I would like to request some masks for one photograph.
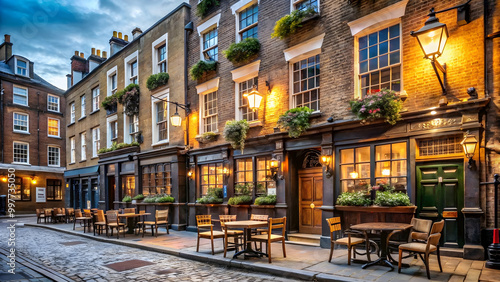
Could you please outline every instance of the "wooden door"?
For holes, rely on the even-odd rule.
[[[321,234],[322,220],[322,212],[320,208],[323,203],[323,181],[321,168],[313,168],[309,169],[302,169],[299,173],[299,233]]]
[[[445,220],[445,227],[444,227],[440,245],[448,247],[463,247],[464,242],[463,225],[463,215],[461,211],[464,205],[463,163],[457,163],[451,164],[443,164],[421,165],[417,166],[417,208],[417,217],[424,219],[429,219],[435,221]]]

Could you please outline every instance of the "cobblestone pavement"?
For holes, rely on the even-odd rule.
[[[17,227],[16,232],[16,252],[46,267],[64,275],[76,281],[214,281],[291,281],[291,280],[258,273],[248,272],[238,269],[231,269],[204,263],[196,262],[173,256],[112,244],[94,241],[72,235],[30,227]],[[123,271],[116,271],[109,268],[104,265],[136,259],[146,261],[154,264]],[[8,234],[6,224],[2,223],[0,227],[1,248],[7,249],[6,239]]]
[[[0,281],[21,282],[49,282],[53,280],[47,278],[41,274],[26,267],[20,264],[16,264],[15,273],[13,274],[8,272],[10,268],[7,264],[10,260],[4,255],[0,254]]]

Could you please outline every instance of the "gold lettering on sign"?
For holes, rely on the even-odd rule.
[[[443,211],[442,213],[442,217],[445,218],[457,218],[458,216],[458,212],[456,211]]]
[[[478,114],[476,113],[464,113],[462,116],[462,123],[477,122],[479,119]]]
[[[461,123],[461,119],[457,117],[455,118],[437,118],[426,122],[412,123],[410,128],[412,129],[410,130],[424,130],[451,126],[460,124]]]

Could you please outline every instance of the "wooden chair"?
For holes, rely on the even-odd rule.
[[[144,220],[143,216],[140,216],[137,220],[136,225],[136,229],[135,227],[134,234],[137,235],[143,229],[142,225],[144,224]],[[144,210],[139,210],[139,214],[144,214],[147,212]]]
[[[224,238],[225,245],[224,246],[224,257],[227,257],[226,256],[227,251],[229,243],[233,245],[235,249],[235,252],[238,252],[238,247],[242,244],[238,243],[240,242],[240,237],[242,237],[244,233],[242,230],[229,230],[229,229],[225,227],[225,223],[228,222],[236,221],[237,216],[235,215],[219,215],[220,223],[221,223],[221,227],[225,235]],[[229,242],[228,238],[233,238],[233,242]]]
[[[409,243],[414,241],[419,242],[426,242],[427,239],[431,230],[432,225],[432,221],[430,220],[416,218],[412,218],[411,223],[412,227],[409,232],[407,240],[403,241],[399,241],[389,240],[389,249],[392,254],[393,251],[397,252],[399,248],[399,245]],[[413,255],[411,254],[403,258],[405,258]],[[416,254],[415,257],[416,259]]]
[[[82,215],[82,214],[81,210],[77,209],[76,211],[75,209],[75,216],[73,230],[75,230],[75,226],[77,222],[83,223],[84,230],[84,234],[86,231],[87,226],[90,226],[90,222],[92,219],[91,215],[90,217],[89,217]]]
[[[405,251],[413,253],[418,254],[426,266],[427,278],[430,279],[429,261],[429,257],[431,253],[436,252],[437,255],[440,272],[442,272],[442,268],[440,259],[439,242],[441,237],[441,233],[444,227],[444,219],[439,222],[435,222],[432,226],[430,233],[425,243],[421,242],[413,242],[405,244],[400,245],[399,248],[398,273],[400,273],[402,264],[403,255],[403,251]],[[424,254],[424,257],[421,255]]]
[[[261,242],[266,243],[266,255],[267,253],[269,263],[271,263],[271,243],[274,242],[281,241],[282,243],[283,255],[286,259],[285,241],[286,223],[286,217],[281,218],[268,218],[268,229],[267,234],[256,235],[251,237],[250,241]],[[281,229],[281,235],[272,234],[273,229]]]
[[[365,238],[355,237],[356,236],[361,236],[362,233],[355,232],[348,230],[344,231],[344,234],[347,234],[347,237],[343,237],[338,239],[335,239],[334,233],[341,231],[341,221],[340,217],[335,217],[326,219],[329,225],[330,229],[330,234],[331,244],[330,251],[329,262],[331,262],[334,250],[335,245],[343,245],[347,246],[348,250],[348,265],[352,264],[351,263],[351,256],[354,250],[354,258],[356,254],[355,252],[356,246],[360,244],[365,243]],[[370,253],[368,249],[370,244],[368,242],[367,246],[367,250],[366,254],[369,262],[370,260]]]
[[[45,221],[45,214],[43,209],[36,209],[37,223],[38,224],[40,223],[43,218]]]
[[[66,223],[74,221],[75,216],[75,212],[73,208],[67,208],[65,209],[66,219]]]
[[[93,225],[94,233],[94,237],[96,234],[96,230],[99,235],[103,233],[102,232],[106,227],[106,221],[105,217],[104,212],[103,210],[97,210],[96,215],[96,222],[95,220]]]
[[[199,252],[199,246],[200,238],[204,238],[212,240],[211,241],[212,256],[213,254],[214,256],[214,239],[222,238],[223,239],[223,243],[224,245],[224,241],[225,233],[220,231],[214,231],[213,228],[214,227],[212,223],[211,216],[211,215],[196,215],[198,233],[197,242],[197,252]],[[208,230],[209,228],[209,231],[201,231],[204,230]]]
[[[119,222],[118,212],[113,210],[114,211],[107,211],[106,214],[105,218],[106,226],[106,236],[109,237],[108,232],[108,228],[111,232],[111,236],[113,236],[113,229],[116,229],[117,239],[119,239],[119,235],[120,229],[123,229],[124,236],[125,238],[125,224]]]
[[[268,215],[252,214],[251,213],[250,220],[259,221],[265,221],[267,222],[269,217]],[[265,228],[258,228],[254,230],[251,231],[251,234],[254,235],[258,235],[262,234],[267,233],[267,227]],[[263,250],[262,249],[262,244],[261,242],[259,248],[257,248],[257,246],[256,242],[254,242],[254,248],[259,251]]]
[[[155,221],[145,221],[141,224],[142,228],[142,233],[143,231],[142,237],[144,237],[146,226],[150,225],[151,229],[152,235],[158,236],[158,229],[159,225],[165,225],[166,227],[167,234],[169,234],[168,221],[168,214],[169,210],[167,209],[165,210],[156,210],[155,217]],[[154,227],[154,232],[153,230]]]
[[[44,211],[44,222],[47,223],[48,218],[50,223],[52,220],[53,222],[53,209],[51,208],[45,208]]]
[[[61,222],[65,221],[66,216],[64,208],[54,208],[53,211],[53,217],[54,217],[53,221],[56,222]]]
[[[136,213],[136,209],[134,208],[124,208],[123,211],[123,213]]]

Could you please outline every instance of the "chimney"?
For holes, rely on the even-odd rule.
[[[108,52],[104,51],[102,53],[102,58],[107,59],[107,53]]]
[[[70,84],[71,86],[79,82],[88,71],[88,68],[87,61],[84,57],[84,53],[83,52],[75,51],[73,56],[71,58],[71,65]]]
[[[96,48],[92,48],[92,54],[87,58],[88,64],[88,70],[89,74],[91,72],[98,66],[103,62],[106,60],[102,58],[100,56],[100,50],[96,50],[98,51],[98,55],[96,55],[96,51],[95,53]]]
[[[6,34],[4,36],[4,41],[1,45],[0,43],[0,61],[5,61],[9,59],[12,55],[12,47],[13,43],[10,42],[10,35]]]
[[[101,57],[101,50],[97,49],[97,56],[100,57]]]
[[[95,48],[91,48],[91,55],[95,55],[96,48],[95,50]]]
[[[110,45],[110,56],[112,56],[118,52],[125,47],[128,43],[128,42],[122,39],[122,33],[118,31],[117,35],[115,30],[113,33],[113,35],[109,41]],[[118,37],[115,36],[118,35]]]
[[[132,31],[132,35],[133,39],[131,40],[135,40],[138,36],[142,34],[142,30],[138,27],[134,28]]]
[[[82,52],[80,52],[80,57],[83,58],[84,58],[84,53]]]
[[[72,85],[71,80],[71,74],[67,74],[66,76],[67,80],[67,89],[71,88]]]

